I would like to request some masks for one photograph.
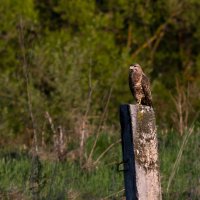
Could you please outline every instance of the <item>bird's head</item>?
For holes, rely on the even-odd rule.
[[[136,64],[131,65],[129,68],[129,70],[135,74],[141,74],[143,72],[141,66],[140,65],[136,63]]]

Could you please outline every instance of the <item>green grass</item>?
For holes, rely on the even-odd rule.
[[[101,199],[111,195],[111,197],[106,199],[120,199],[123,195],[123,191],[116,195],[118,191],[123,190],[123,174],[116,171],[116,162],[121,161],[121,145],[118,144],[105,155],[97,166],[93,170],[89,171],[82,169],[78,162],[64,162],[42,161],[42,166],[40,178],[40,189],[39,193],[40,199],[49,200],[75,199],[80,200],[90,200]],[[170,176],[184,137],[180,137],[174,130],[164,134],[159,134],[159,150],[161,175],[163,198],[165,200],[185,200],[190,199],[195,200],[200,199],[200,181],[199,177],[200,171],[200,161],[199,157],[200,147],[200,134],[198,129],[196,129],[189,138],[183,150],[183,153],[170,186],[168,193],[166,190]],[[2,152],[0,155],[0,195],[4,197],[4,199],[15,199],[8,194],[14,192],[23,195],[24,199],[32,199],[32,195],[30,189],[30,176],[33,169],[31,167],[32,159],[22,153],[14,157],[6,152]],[[105,134],[101,134],[94,156],[95,159],[105,150],[107,146],[116,140],[116,136],[111,138]],[[86,146],[89,153],[93,139],[95,138],[90,138]]]
[[[181,137],[176,133],[172,131],[164,135],[159,136],[160,140],[159,144],[160,158],[160,165],[162,180],[163,199],[169,200],[174,199],[179,200],[190,199],[195,200],[200,199],[200,169],[200,161],[199,157],[200,147],[200,133],[198,128],[188,137],[187,143],[185,144],[181,158],[170,186],[167,193],[167,187],[169,179],[171,174],[174,169],[173,167],[177,157],[178,153],[180,150],[184,137],[184,136]]]
[[[111,165],[101,165],[97,167],[97,168],[90,172],[81,169],[79,165],[75,163],[42,162],[42,167],[41,186],[40,197],[43,199],[67,199],[67,196],[74,195],[80,196],[76,199],[98,199],[108,195],[117,191],[123,188],[123,174],[116,171],[116,167]],[[16,160],[11,159],[7,161],[4,159],[0,159],[0,179],[1,191],[4,191],[4,193],[17,189],[25,194],[29,197],[31,196],[29,189],[29,179],[31,171],[31,160],[24,159]]]
[[[41,199],[49,200],[64,199],[75,199],[79,200],[83,199],[92,200],[103,198],[119,191],[123,189],[123,173],[117,171],[116,163],[121,161],[121,147],[119,143],[118,146],[116,146],[108,152],[94,169],[90,171],[82,169],[78,162],[64,162],[42,161],[42,173],[40,177],[40,184],[41,186],[39,195]],[[8,154],[4,152],[0,156],[0,190],[4,195],[16,189],[24,194],[27,199],[31,198],[31,192],[29,189],[30,176],[32,171],[31,164],[32,163],[31,158],[19,154],[17,158],[13,158]],[[110,139],[107,135],[107,141],[104,134],[101,135],[97,144],[97,148],[94,155],[94,159],[95,159],[106,149],[109,144],[114,138]],[[95,138],[90,138],[87,143],[88,153],[91,148],[91,143]],[[119,195],[123,196],[123,192]]]

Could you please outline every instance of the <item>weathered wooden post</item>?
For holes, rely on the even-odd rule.
[[[162,200],[161,194],[160,177],[159,173],[158,154],[157,143],[156,130],[155,117],[154,112],[152,107],[141,105],[130,105],[126,104],[120,106],[120,120],[121,126],[122,146],[123,156],[124,170],[125,186],[126,200]]]

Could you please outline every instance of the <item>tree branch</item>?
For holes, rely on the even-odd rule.
[[[158,38],[160,37],[158,36],[162,36],[163,32],[165,32],[166,27],[170,24],[179,13],[178,11],[173,13],[172,13],[168,20],[164,23],[159,26],[152,37],[151,37],[139,47],[136,51],[132,53],[131,57],[134,58],[144,49],[146,48]]]

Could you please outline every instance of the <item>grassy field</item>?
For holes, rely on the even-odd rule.
[[[70,161],[62,162],[47,160],[43,160],[39,163],[26,153],[15,151],[2,151],[0,157],[0,199],[34,199],[55,200],[74,199],[79,200],[112,199],[120,199],[124,196],[123,185],[123,173],[116,171],[116,163],[121,161],[121,145],[117,144],[109,151],[91,171],[89,171],[81,167],[78,161]],[[200,199],[200,161],[199,157],[200,147],[200,134],[199,129],[195,128],[192,132],[185,133],[182,137],[174,131],[158,132],[160,163],[163,198],[165,200],[185,200],[189,199],[194,200]],[[98,157],[106,146],[118,139],[116,136],[109,137],[108,135],[102,133],[96,149],[94,159]],[[94,138],[88,138],[87,147],[89,149]]]

